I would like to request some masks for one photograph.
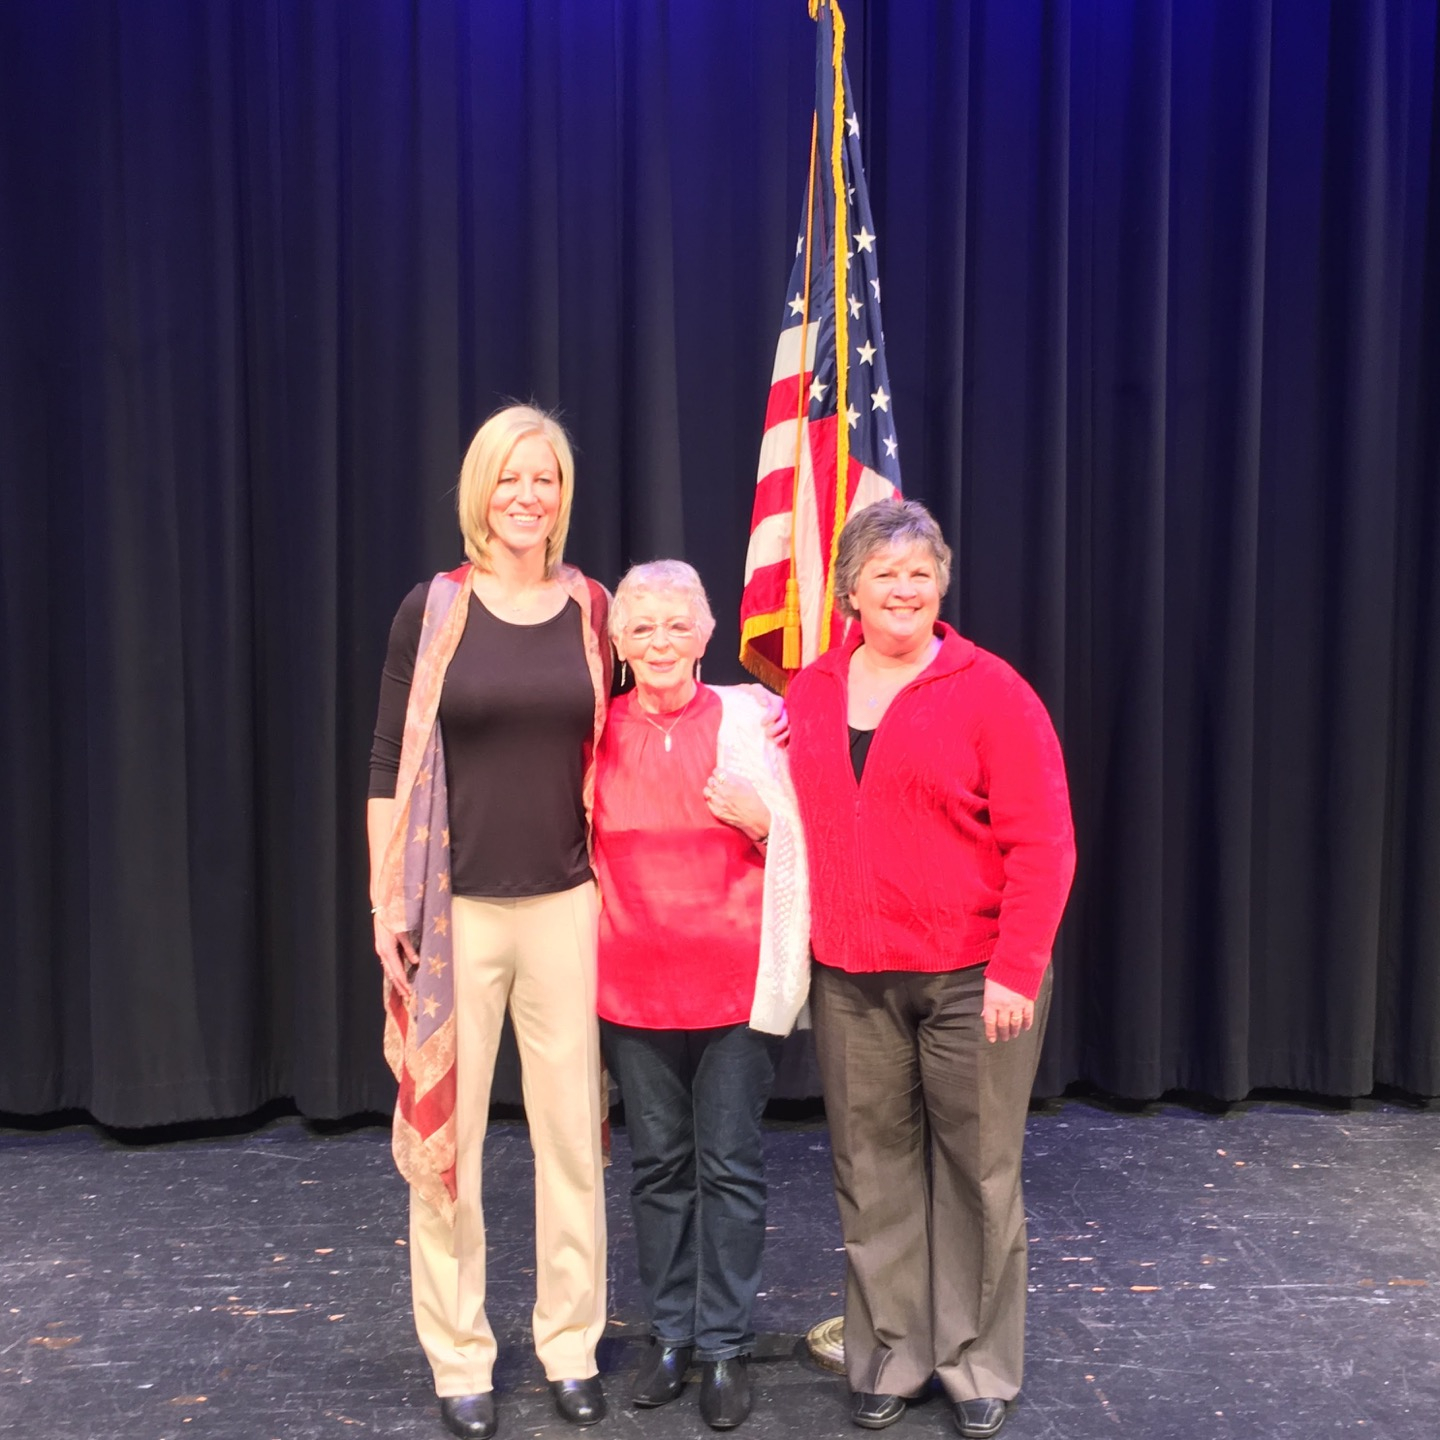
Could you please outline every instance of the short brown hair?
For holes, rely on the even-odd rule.
[[[943,597],[949,587],[952,554],[935,519],[923,505],[916,501],[892,499],[875,502],[852,515],[841,531],[833,579],[835,602],[842,615],[850,619],[859,618],[848,597],[856,589],[863,565],[877,552],[902,544],[920,543],[928,547],[934,559],[939,593]]]

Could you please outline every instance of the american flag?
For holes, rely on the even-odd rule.
[[[761,449],[741,610],[741,662],[763,681],[782,691],[796,670],[842,639],[845,622],[833,606],[832,564],[839,531],[851,513],[900,492],[899,459],[881,319],[876,237],[861,158],[859,122],[843,58],[844,22],[836,0],[818,0],[816,103],[812,131],[810,177],[776,353]]]

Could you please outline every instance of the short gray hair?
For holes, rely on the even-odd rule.
[[[856,589],[863,565],[877,552],[901,545],[922,544],[929,549],[934,560],[939,593],[943,598],[949,587],[952,554],[935,519],[925,507],[917,501],[892,499],[875,502],[852,515],[840,533],[834,576],[834,593],[836,606],[847,619],[859,618],[848,597]]]
[[[695,621],[701,642],[707,644],[715,628],[715,622],[704,588],[697,571],[687,562],[671,559],[660,559],[632,566],[619,581],[609,613],[609,629],[612,640],[618,642],[628,624],[633,603],[641,594],[661,594],[679,596],[685,600]]]

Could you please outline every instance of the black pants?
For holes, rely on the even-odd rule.
[[[668,1345],[694,1345],[699,1359],[718,1360],[748,1352],[753,1342],[751,1315],[760,1280],[765,1231],[766,1195],[761,1118],[773,1081],[780,1039],[738,1025],[702,1030],[645,1030],[601,1021],[602,1041],[607,1061],[622,1090],[633,1165],[631,1200],[641,1280],[653,1335]]]

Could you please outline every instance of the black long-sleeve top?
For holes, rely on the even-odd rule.
[[[584,750],[594,723],[594,693],[585,654],[581,611],[572,598],[554,618],[535,625],[513,625],[492,614],[472,593],[464,632],[443,680],[439,713],[448,792],[452,891],[458,895],[503,898],[559,893],[591,878],[583,803]],[[403,601],[391,627],[371,755],[369,793],[373,799],[394,797],[405,716],[429,585],[421,583]]]

